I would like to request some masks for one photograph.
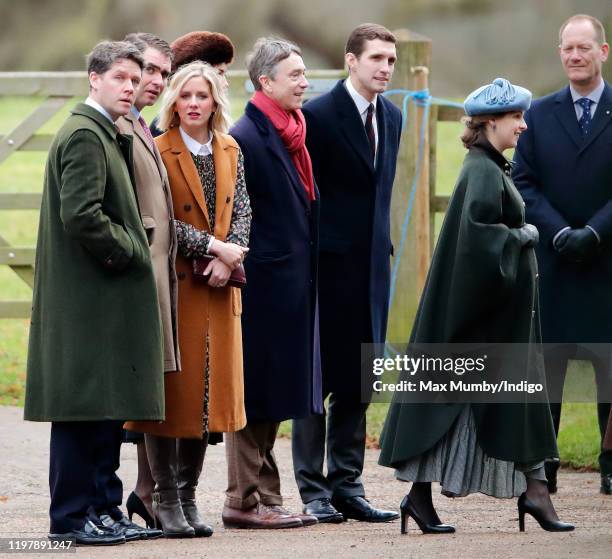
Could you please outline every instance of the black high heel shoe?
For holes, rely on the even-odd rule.
[[[147,528],[155,528],[155,523],[153,518],[148,511],[142,500],[132,491],[129,496],[126,502],[126,508],[130,522],[134,513],[138,514],[142,519],[145,523]]]
[[[574,525],[556,520],[549,520],[544,517],[543,510],[539,508],[528,500],[525,493],[522,493],[519,498],[517,503],[519,516],[519,529],[521,532],[525,532],[525,513],[529,514],[540,524],[541,528],[547,531],[560,532],[570,531],[574,530]]]
[[[406,534],[407,532],[406,526],[407,516],[414,519],[421,530],[425,534],[433,534],[454,533],[456,529],[452,526],[443,524],[430,524],[421,518],[414,505],[409,499],[407,494],[403,499],[400,505],[401,519],[401,534]]]

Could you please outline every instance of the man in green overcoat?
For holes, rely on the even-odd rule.
[[[50,458],[50,539],[74,539],[79,544],[112,544],[135,538],[135,532],[119,525],[129,523],[118,508],[122,499],[122,484],[117,475],[122,425],[125,420],[164,420],[162,333],[154,278],[146,234],[141,221],[133,180],[130,137],[121,135],[113,122],[130,111],[142,69],[142,56],[132,44],[122,42],[102,42],[88,56],[89,98],[76,106],[52,142],[47,161],[37,247],[34,292],[28,358],[24,419],[52,422]],[[106,522],[91,512],[105,510],[111,517],[112,528],[103,527]]]

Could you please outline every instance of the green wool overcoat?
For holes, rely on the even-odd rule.
[[[523,200],[510,179],[510,163],[485,140],[467,154],[450,202],[435,251],[411,336],[411,343],[460,343],[525,344],[524,365],[531,368],[526,376],[544,383],[543,359],[533,359],[533,352],[541,350],[537,265],[534,249],[522,246],[518,229],[525,224]],[[508,461],[531,462],[558,455],[550,411],[546,403],[482,403],[472,405],[477,425],[479,445],[489,456]],[[465,404],[414,404],[393,402],[390,407],[381,438],[380,464],[394,468],[432,448],[449,430]]]
[[[114,125],[97,110],[85,104],[78,104],[57,134],[50,149],[46,167],[36,255],[34,292],[29,344],[24,418],[35,421],[164,419],[162,334],[155,284],[146,235],[142,224],[133,183],[130,137],[119,134]]]

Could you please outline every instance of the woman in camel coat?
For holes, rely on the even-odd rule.
[[[160,127],[168,130],[156,142],[168,174],[177,226],[178,248],[177,258],[179,341],[182,365],[181,372],[165,375],[166,420],[162,422],[135,422],[127,424],[127,428],[144,431],[148,456],[156,486],[154,494],[154,511],[167,536],[183,537],[212,534],[212,529],[204,524],[195,507],[195,490],[201,469],[209,432],[230,432],[242,429],[246,423],[244,405],[240,290],[226,285],[232,269],[241,263],[247,249],[251,212],[245,186],[242,155],[236,142],[225,133],[228,123],[226,98],[217,73],[207,63],[195,62],[181,68],[173,77],[162,103]],[[193,277],[192,259],[206,254],[217,256],[209,266],[211,276],[207,283]]]

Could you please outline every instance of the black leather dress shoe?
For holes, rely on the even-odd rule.
[[[52,541],[63,541],[72,540],[78,545],[111,545],[124,544],[126,541],[124,536],[117,534],[112,530],[105,527],[97,527],[91,520],[87,520],[82,529],[63,533],[49,533],[48,538]]]
[[[340,523],[344,521],[344,516],[333,507],[329,498],[319,498],[321,499],[316,499],[305,504],[303,508],[303,513],[316,517],[319,523]]]
[[[399,513],[392,511],[383,510],[372,507],[364,497],[358,496],[342,499],[332,500],[332,505],[348,519],[353,519],[368,522],[387,522],[399,518]]]
[[[600,493],[606,495],[612,495],[612,474],[601,474],[601,482]]]
[[[155,539],[160,537],[163,535],[163,531],[158,529],[151,529],[142,527],[134,523],[124,516],[120,520],[115,520],[109,515],[101,515],[100,520],[103,526],[111,529],[115,533],[124,536],[126,542],[147,539]]]

